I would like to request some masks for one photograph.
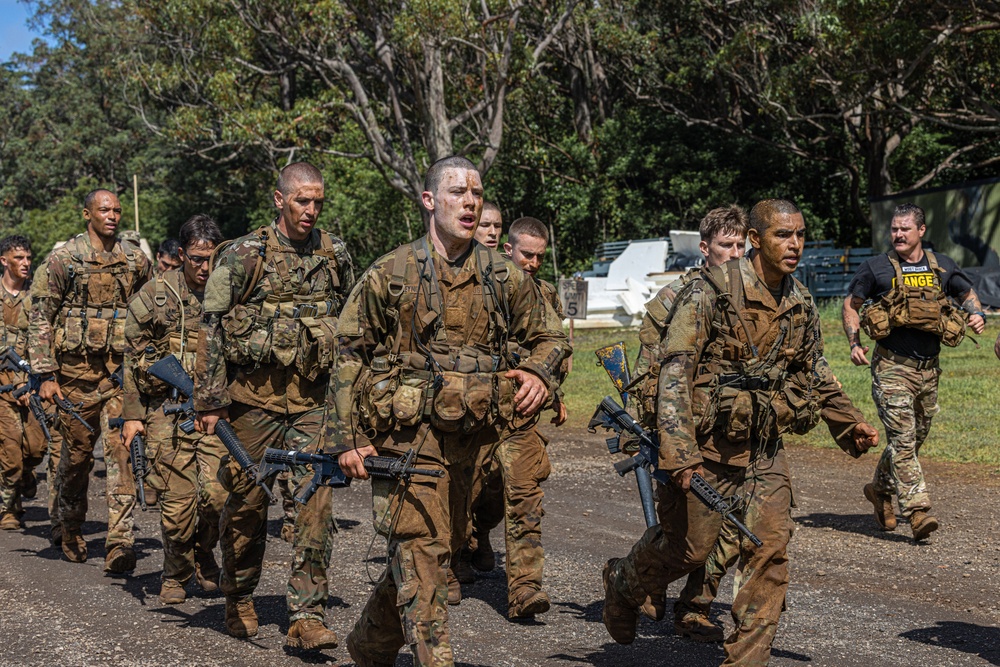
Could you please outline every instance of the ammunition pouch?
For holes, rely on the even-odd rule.
[[[820,411],[816,395],[807,396],[804,391],[804,387],[790,380],[771,404],[775,419],[775,437],[789,432],[798,435],[804,435],[813,429],[818,423],[820,419]]]
[[[363,425],[379,433],[383,433],[392,429],[396,422],[393,407],[394,399],[399,383],[399,368],[393,368],[384,372],[376,372],[366,367],[359,381],[360,399],[358,405],[359,417]]]
[[[430,411],[430,422],[433,427],[445,432],[453,432],[460,431],[467,434],[474,433],[494,422],[491,408],[494,392],[493,373],[460,373],[445,371],[441,373],[442,382],[434,394],[432,409]]]
[[[946,304],[942,307],[941,326],[941,343],[946,346],[951,347],[957,347],[964,339],[966,335],[966,331],[969,315],[964,309],[956,308],[950,304]]]
[[[85,351],[100,354],[104,354],[110,351],[119,354],[124,352],[125,344],[125,308],[97,307],[80,308],[69,307],[62,312],[62,326],[57,328],[55,337],[56,349],[63,353],[72,353],[81,354]]]
[[[863,310],[861,314],[860,323],[862,330],[873,340],[880,340],[890,334],[891,328],[888,311],[881,302],[870,302]]]
[[[270,297],[259,307],[238,305],[222,317],[221,325],[226,339],[225,351],[227,361],[237,365],[261,365],[275,363],[284,367],[294,366],[305,379],[312,381],[331,368],[337,349],[336,322],[331,302],[293,304]]]
[[[443,371],[439,374],[394,367],[389,371],[379,372],[367,370],[359,380],[359,415],[363,425],[379,433],[387,432],[396,426],[411,427],[425,421],[442,432],[460,432],[470,435],[495,422],[498,415],[507,422],[514,418],[513,398],[515,391],[513,382],[497,373],[466,373]]]

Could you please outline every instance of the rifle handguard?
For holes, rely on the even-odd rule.
[[[732,508],[729,502],[724,498],[698,473],[694,473],[691,478],[690,489],[695,496],[708,507],[721,515],[730,522],[757,547],[761,547],[763,543],[755,534],[732,513]]]

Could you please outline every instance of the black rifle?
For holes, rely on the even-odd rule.
[[[15,352],[12,348],[8,347],[2,355],[3,370],[11,370],[25,373],[27,381],[24,385],[13,391],[12,395],[15,399],[29,392],[29,408],[41,427],[47,441],[51,442],[51,434],[49,430],[49,419],[42,404],[39,392],[42,382],[41,377],[33,372],[29,364]],[[52,400],[58,409],[68,414],[79,422],[92,434],[95,430],[85,421],[76,410],[83,405],[75,405],[66,399],[53,394]]]
[[[632,470],[644,470],[658,481],[665,484],[670,482],[670,476],[665,472],[657,469],[658,447],[651,435],[609,396],[606,396],[598,407],[588,427],[593,433],[598,425],[618,433],[627,432],[638,438],[638,451],[632,458],[615,463],[615,468],[621,476]],[[703,503],[729,521],[756,546],[762,546],[761,540],[748,529],[733,513],[735,503],[724,498],[699,474],[693,473],[689,490]],[[617,437],[608,439],[608,448],[613,452],[619,451]]]
[[[625,389],[632,382],[624,342],[619,342],[594,351],[601,365],[606,371],[621,396],[623,404],[627,406],[629,396]],[[655,509],[652,482],[649,470],[642,466],[629,464],[633,459],[629,459],[624,462],[616,463],[615,468],[621,477],[634,471],[639,492],[641,504],[647,528],[659,524]],[[610,453],[614,454],[622,452],[620,438],[617,434],[606,442]],[[589,428],[593,432],[596,427],[592,418]]]
[[[129,446],[129,454],[132,471],[136,486],[136,496],[142,510],[146,512],[147,506],[144,483],[144,478],[149,474],[148,463],[145,452],[145,443],[141,435],[137,433],[133,438]]]
[[[273,477],[281,472],[288,471],[292,465],[312,464],[314,471],[314,475],[309,485],[295,501],[305,505],[320,486],[328,486],[334,488],[343,488],[351,485],[351,478],[347,477],[340,467],[336,456],[328,454],[316,454],[267,448],[258,473],[258,484],[265,488],[269,487]],[[369,456],[364,459],[364,466],[369,475],[376,478],[409,480],[412,475],[420,475],[441,477],[445,474],[443,470],[415,468],[411,465],[416,455],[415,450],[411,449],[401,457]]]
[[[159,360],[147,369],[147,374],[169,385],[172,389],[171,401],[163,404],[164,415],[180,414],[187,418],[178,427],[187,434],[194,431],[194,419],[196,415],[193,405],[193,381],[184,369],[177,358],[171,354]],[[256,484],[259,478],[259,468],[250,456],[227,420],[220,419],[216,422],[215,433],[223,443],[233,460],[237,463],[248,480]],[[268,485],[261,486],[272,503],[278,501]],[[180,397],[186,399],[181,402]]]

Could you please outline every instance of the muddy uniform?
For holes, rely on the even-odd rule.
[[[500,522],[505,521],[506,564],[509,608],[515,612],[519,602],[542,588],[544,552],[541,542],[541,520],[544,515],[542,504],[544,493],[539,485],[549,477],[551,467],[547,451],[547,440],[537,430],[538,415],[522,425],[513,424],[501,434],[501,441],[493,452],[485,448],[477,465],[477,477],[473,485],[473,517],[471,550]],[[552,308],[559,322],[563,319],[561,303],[557,290],[552,284],[542,280],[535,280],[542,297]],[[563,362],[557,380],[562,385],[568,368],[568,361]],[[557,411],[562,398],[561,389],[553,394],[553,409]]]
[[[760,548],[741,538],[740,553],[744,563],[742,585],[731,608],[737,630],[725,641],[726,665],[767,665],[788,582],[786,546],[792,534],[790,477],[781,437],[784,432],[804,433],[816,424],[819,405],[837,444],[857,457],[851,434],[862,418],[839,387],[823,358],[818,316],[804,287],[787,276],[780,291],[772,294],[757,275],[749,256],[715,267],[680,291],[661,345],[656,409],[660,470],[674,471],[702,464],[706,480],[725,496],[743,495],[745,524],[764,542]],[[613,562],[608,583],[614,595],[635,610],[669,583],[701,566],[717,543],[723,518],[673,483],[660,486],[658,509],[660,524],[648,529],[627,557]],[[787,380],[794,372],[807,375],[807,393],[801,396]]]
[[[24,491],[33,498],[35,486],[34,469],[42,460],[46,452],[47,442],[40,426],[28,408],[12,397],[11,392],[0,394],[0,515],[11,514],[19,518],[22,514],[21,499]],[[0,350],[10,348],[23,358],[27,359],[27,332],[31,298],[26,284],[16,297],[0,285],[0,300],[3,310],[0,334]],[[20,387],[26,380],[24,374],[11,371],[0,372],[0,384]],[[51,468],[49,472],[50,506],[51,512],[54,487]],[[54,440],[62,444],[56,433]]]
[[[556,373],[570,346],[530,278],[497,252],[474,242],[466,254],[452,263],[439,256],[426,237],[380,258],[365,274],[344,308],[340,322],[341,356],[330,393],[329,437],[335,452],[372,444],[384,455],[399,455],[412,448],[418,451],[417,466],[444,470],[444,478],[422,477],[403,487],[390,480],[372,479],[375,529],[389,539],[389,570],[374,591],[347,642],[374,662],[391,664],[402,645],[409,644],[418,665],[452,665],[453,657],[447,626],[447,571],[453,549],[467,542],[470,519],[470,493],[476,459],[481,448],[496,445],[499,429],[514,417],[514,382],[503,375],[509,367],[508,338],[530,352],[519,364],[555,389]]]
[[[31,290],[32,306],[29,322],[30,363],[35,372],[43,375],[54,374],[66,399],[81,406],[80,415],[95,431],[90,432],[74,419],[61,412],[59,426],[64,440],[58,470],[59,514],[66,548],[65,535],[78,537],[87,511],[87,493],[95,443],[102,433],[102,412],[105,419],[121,416],[122,393],[109,378],[123,361],[125,316],[128,299],[151,277],[151,263],[134,242],[118,240],[110,253],[93,247],[86,232],[51,252],[36,274]],[[135,539],[132,531],[135,488],[128,462],[128,451],[115,428],[105,439],[106,491],[109,515],[106,547],[109,554],[115,546],[131,548]]]
[[[656,398],[660,359],[660,344],[669,320],[672,303],[677,293],[689,282],[700,274],[700,270],[694,269],[661,289],[646,305],[646,311],[639,331],[640,347],[634,369],[637,389],[628,409],[650,431],[656,430]],[[738,532],[730,522],[724,522],[715,545],[703,565],[689,574],[686,583],[674,605],[675,620],[682,622],[688,614],[696,614],[708,618],[712,601],[717,595],[719,583],[739,556]],[[646,605],[642,611],[659,620],[663,611],[665,591],[650,599],[651,607]],[[655,491],[657,500],[668,498],[671,490],[658,482]]]
[[[202,316],[202,294],[191,292],[181,270],[172,270],[161,274],[143,286],[129,304],[125,333],[126,340],[123,419],[143,421],[145,427],[146,451],[151,470],[145,484],[158,493],[164,554],[163,579],[183,585],[195,574],[196,566],[205,579],[218,579],[218,567],[212,553],[218,541],[220,513],[227,494],[217,480],[220,461],[226,450],[216,436],[193,432],[187,435],[178,427],[184,416],[163,414],[163,405],[170,397],[171,387],[145,373],[149,366],[170,354],[176,356],[190,375],[194,372],[198,331]]]
[[[886,430],[887,444],[874,473],[873,486],[878,495],[897,496],[901,513],[908,518],[917,510],[929,510],[931,505],[918,453],[929,432],[932,418],[938,413],[937,390],[941,371],[938,361],[942,336],[915,326],[893,326],[887,335],[878,339],[871,362],[872,396]],[[924,250],[924,258],[914,263],[900,262],[895,251],[869,259],[860,267],[849,287],[849,294],[865,300],[885,296],[898,284],[897,275],[912,291],[913,297],[926,304],[934,304],[941,294],[958,299],[972,289],[971,279],[947,256]]]
[[[195,374],[195,407],[199,412],[228,407],[231,425],[253,459],[260,462],[267,447],[316,453],[320,446],[325,396],[336,345],[335,332],[336,316],[354,281],[351,259],[342,241],[316,229],[305,241],[293,242],[278,231],[276,223],[240,238],[221,252],[206,287]],[[232,491],[222,510],[220,539],[223,557],[221,587],[227,598],[251,596],[260,578],[266,540],[267,497],[261,487],[248,483],[232,461],[223,472]],[[323,620],[329,592],[327,574],[331,554],[333,525],[331,488],[322,486],[297,514],[294,553],[287,593],[287,605],[291,623],[301,619]],[[308,466],[295,466],[291,480],[298,496],[312,476]]]

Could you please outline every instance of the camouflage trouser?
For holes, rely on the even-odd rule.
[[[275,487],[275,494],[280,501],[283,513],[283,520],[282,527],[283,531],[288,530],[294,531],[294,527],[296,519],[296,504],[294,500],[294,490],[291,484],[291,471],[281,473],[276,476]]]
[[[150,464],[150,473],[146,479],[146,486],[158,492],[164,559],[162,578],[184,583],[194,575],[196,562],[202,565],[203,572],[216,570],[212,551],[219,540],[219,518],[227,493],[218,480],[220,461],[226,450],[217,437],[198,433],[185,434],[177,425],[177,416],[165,416],[155,401],[150,406],[146,423],[146,451]]]
[[[513,603],[518,594],[527,589],[536,591],[541,589],[544,560],[544,552],[541,541],[542,502],[544,495],[540,483],[547,479],[551,471],[545,440],[535,427],[512,432],[504,438],[491,456],[488,449],[482,450],[486,453],[477,466],[477,479],[473,486],[473,536],[486,534],[505,518],[506,564],[509,603]]]
[[[362,653],[373,661],[392,663],[403,644],[410,645],[415,665],[441,667],[455,664],[447,624],[447,572],[452,551],[467,542],[474,468],[480,448],[496,446],[497,436],[495,429],[485,429],[474,435],[441,432],[425,424],[418,427],[401,428],[391,433],[377,448],[383,455],[398,455],[413,447],[418,451],[415,466],[445,470],[444,478],[415,477],[406,488],[392,480],[372,479],[373,515],[377,531],[388,538],[389,568],[373,592],[352,632]]]
[[[932,419],[939,411],[937,392],[940,368],[918,370],[876,355],[871,362],[873,400],[886,431],[887,443],[874,473],[873,484],[876,492],[883,495],[897,495],[900,511],[907,518],[916,510],[928,510],[931,506],[922,469],[918,459],[918,453],[928,434]]]
[[[74,533],[79,532],[87,514],[89,477],[94,461],[94,447],[108,420],[119,417],[122,409],[122,391],[114,387],[108,378],[99,383],[85,382],[73,380],[61,382],[61,389],[66,399],[75,404],[83,403],[79,413],[95,432],[89,432],[79,421],[60,411],[59,427],[62,433],[63,445],[59,463],[59,515],[65,532]],[[119,429],[109,429],[104,438],[104,457],[106,469],[106,493],[108,513],[107,551],[118,545],[131,547],[134,543],[133,526],[133,514],[135,503],[135,486],[128,460],[128,449],[121,440]]]
[[[0,514],[9,513],[22,514],[20,501],[23,481],[25,473],[32,474],[34,468],[43,460],[47,443],[40,427],[28,408],[0,397]]]
[[[717,540],[711,552],[703,565],[689,574],[685,585],[674,604],[675,619],[679,620],[689,613],[693,613],[708,617],[712,603],[717,596],[720,582],[730,568],[736,563],[740,555],[739,532],[731,522],[724,521]],[[739,576],[734,586],[734,598],[739,588]],[[658,495],[662,495],[663,484],[658,486]]]
[[[783,607],[788,584],[788,563],[786,551],[793,527],[790,514],[791,492],[789,473],[784,450],[780,447],[773,458],[759,461],[745,469],[708,461],[704,463],[705,479],[724,496],[743,495],[745,499],[745,523],[763,542],[763,547],[756,547],[743,537],[739,542],[740,554],[743,561],[743,581],[731,607],[736,630],[725,641],[726,665],[763,666],[768,664],[771,646]],[[648,597],[666,589],[668,584],[702,566],[717,543],[723,519],[689,493],[670,483],[664,486],[659,509],[660,525],[647,529],[628,556],[618,561],[613,576],[613,584],[626,601],[637,609]]]
[[[268,498],[259,486],[250,483],[240,471],[236,463],[231,461],[219,474],[223,485],[231,490],[222,510],[220,543],[223,558],[221,589],[226,596],[245,596],[253,593],[260,579],[265,550]],[[323,620],[329,593],[327,575],[332,552],[333,517],[332,512],[332,488],[320,487],[305,506],[297,511],[293,558],[286,596],[290,621],[309,618]],[[233,402],[229,409],[232,426],[253,460],[260,462],[267,447],[315,453],[320,448],[324,411],[322,407],[295,414],[284,414]],[[292,484],[296,495],[305,489],[312,477],[311,466],[295,466],[292,471]]]
[[[48,503],[50,526],[54,528],[61,525],[59,506],[59,463],[61,456],[63,444],[62,436],[59,428],[50,427],[51,442],[47,443],[48,462],[46,468],[48,492]]]

